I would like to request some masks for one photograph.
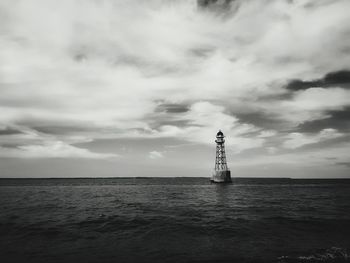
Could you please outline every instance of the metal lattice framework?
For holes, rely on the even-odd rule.
[[[216,156],[215,167],[215,171],[224,171],[228,170],[227,164],[226,162],[226,158],[224,142],[225,142],[223,133],[220,130],[217,134],[215,142],[216,142]]]

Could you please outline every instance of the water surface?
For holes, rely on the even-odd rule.
[[[259,262],[287,262],[304,255],[314,255],[337,248],[344,254],[350,247],[350,180],[299,180],[277,179],[235,179],[233,184],[229,185],[210,184],[207,178],[106,178],[99,179],[0,179],[0,255],[3,262]]]

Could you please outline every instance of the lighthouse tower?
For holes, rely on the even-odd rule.
[[[224,137],[225,137],[221,130],[219,130],[218,134],[217,132],[215,143],[216,141],[216,152],[215,169],[211,178],[211,181],[217,183],[232,183],[230,171],[227,166],[226,159],[225,148],[224,144],[225,140]]]

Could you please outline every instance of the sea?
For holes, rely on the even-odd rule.
[[[279,263],[298,262],[350,262],[350,180],[342,179],[299,179],[235,178],[232,184],[211,184],[208,178],[90,178],[52,179],[0,179],[0,262],[178,262],[275,262]]]

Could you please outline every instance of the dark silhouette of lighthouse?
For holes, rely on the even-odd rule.
[[[221,130],[219,130],[218,134],[217,132],[215,143],[216,141],[216,152],[215,169],[211,178],[211,181],[217,183],[232,183],[230,171],[227,166],[225,148],[225,144],[224,146],[225,141],[224,137],[225,137]]]

